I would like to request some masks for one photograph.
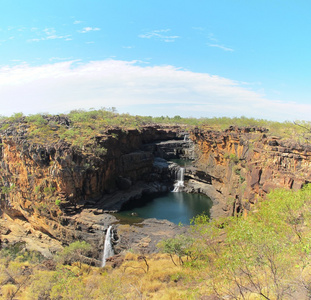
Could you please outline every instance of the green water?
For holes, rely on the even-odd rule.
[[[187,167],[191,166],[193,162],[192,160],[182,159],[170,159],[169,161],[173,162],[177,164],[182,167]]]
[[[205,212],[208,216],[212,205],[212,202],[209,197],[201,194],[190,194],[181,192],[175,193],[171,192],[165,194],[144,196],[142,199],[136,200],[126,204],[123,211],[115,214],[121,223],[126,223],[128,224],[140,222],[144,219],[147,218],[166,219],[176,224],[182,223],[183,224],[190,224],[190,220],[197,215]]]

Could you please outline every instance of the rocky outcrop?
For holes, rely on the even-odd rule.
[[[1,219],[0,230],[2,245],[9,243],[22,242],[28,243],[32,238],[38,245],[33,244],[29,249],[40,248],[45,256],[49,256],[53,252],[58,251],[62,244],[68,244],[77,239],[85,240],[93,245],[101,251],[103,244],[103,231],[110,224],[115,223],[116,219],[105,213],[120,209],[123,203],[133,198],[141,198],[143,194],[163,191],[169,188],[170,178],[168,163],[160,158],[155,159],[153,146],[150,151],[145,145],[154,145],[169,140],[176,140],[168,149],[176,153],[175,157],[179,157],[181,147],[177,138],[182,139],[179,126],[145,126],[139,129],[128,129],[110,128],[103,130],[102,134],[94,137],[91,143],[78,146],[74,144],[69,144],[60,138],[56,138],[55,142],[35,142],[31,137],[30,125],[22,118],[18,123],[2,131],[0,151],[0,184],[1,192],[0,211]],[[70,132],[71,121],[65,117],[45,117],[51,124],[52,132],[61,126],[66,126]],[[7,220],[20,224],[19,229],[8,225]],[[44,240],[48,246],[42,249],[38,246]]]
[[[153,253],[158,251],[157,244],[164,238],[169,238],[173,237],[177,234],[181,234],[186,232],[186,228],[177,225],[166,220],[147,219],[138,225],[131,226],[126,224],[118,225],[117,230],[120,239],[119,243],[114,247],[117,252],[131,248],[134,252],[147,254],[148,253]]]
[[[253,127],[241,128],[232,127],[224,131],[216,131],[208,128],[193,130],[189,138],[183,138],[183,130],[178,126],[146,126],[136,129],[107,128],[87,143],[80,145],[66,142],[60,138],[54,138],[54,142],[45,141],[41,143],[30,138],[30,125],[22,119],[19,123],[2,130],[0,152],[0,186],[1,190],[0,213],[0,225],[1,243],[27,242],[31,249],[38,249],[47,256],[56,251],[63,245],[78,239],[89,241],[100,252],[103,247],[104,232],[108,225],[114,224],[118,221],[107,212],[118,211],[124,203],[132,199],[141,199],[144,194],[168,190],[177,174],[178,166],[166,160],[176,158],[187,158],[196,162],[186,169],[185,176],[186,184],[185,191],[206,194],[213,200],[212,217],[244,213],[270,190],[279,187],[298,189],[308,182],[311,175],[311,148],[278,137],[270,136],[266,129]],[[66,126],[70,135],[71,121],[65,117],[52,117],[50,127],[52,134],[61,126]],[[131,229],[135,235],[128,238],[136,242],[139,230]],[[154,251],[153,236],[148,244]],[[29,245],[29,239],[34,239],[33,245]]]
[[[194,143],[189,139],[178,139],[180,140],[174,139],[170,140],[164,141],[159,141],[157,142],[144,145],[143,148],[146,151],[152,152],[156,157],[159,157],[167,160],[174,159],[188,159],[192,160],[195,159]]]
[[[268,132],[265,128],[247,127],[243,128],[231,127],[227,130],[223,131],[217,131],[207,128],[201,130],[197,129],[192,132],[191,138],[196,144],[198,158],[195,165],[197,169],[210,176],[211,184],[218,193],[213,193],[212,197],[219,201],[224,214],[237,214],[248,210],[257,201],[259,197],[263,197],[272,189],[278,188],[297,189],[301,188],[304,184],[308,183],[311,177],[311,147],[307,145],[301,145],[293,141],[285,140],[275,136],[269,136]]]

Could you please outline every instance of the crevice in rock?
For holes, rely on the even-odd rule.
[[[116,128],[107,130],[100,136],[95,137],[93,146],[85,145],[79,148],[60,140],[54,144],[39,145],[26,140],[27,127],[21,125],[19,131],[9,128],[2,133],[0,150],[1,164],[0,175],[1,181],[0,186],[2,191],[0,217],[7,211],[12,217],[27,216],[26,221],[34,226],[38,223],[37,228],[64,242],[69,243],[79,237],[94,244],[103,236],[102,227],[117,221],[104,212],[119,210],[125,202],[135,199],[139,199],[145,194],[169,191],[172,187],[179,167],[172,159],[187,159],[192,163],[185,169],[185,192],[207,194],[213,201],[212,216],[240,214],[254,206],[258,200],[271,190],[277,188],[299,189],[308,182],[311,175],[311,147],[287,141],[269,135],[266,129],[252,127],[238,128],[233,126],[223,132],[207,128],[195,128],[186,138],[182,128],[175,126],[145,126],[140,131],[136,129],[123,130]],[[57,127],[60,122],[70,126],[69,120],[60,117],[52,120]],[[62,215],[73,220],[61,224],[57,223]],[[77,234],[75,229],[78,217],[81,224]]]

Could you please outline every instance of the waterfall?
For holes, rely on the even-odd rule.
[[[181,192],[183,190],[184,184],[184,176],[185,168],[180,168],[177,173],[177,180],[175,184],[174,183],[174,187],[173,192]]]
[[[106,263],[106,259],[114,255],[114,251],[113,250],[111,241],[112,237],[112,226],[109,226],[107,231],[106,234],[104,246],[104,250],[102,262],[102,267],[104,267]]]

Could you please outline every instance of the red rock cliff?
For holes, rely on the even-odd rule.
[[[179,127],[151,126],[146,126],[138,130],[122,130],[117,128],[108,130],[103,134],[95,137],[91,145],[86,145],[80,148],[69,144],[60,139],[55,143],[42,144],[30,142],[27,136],[28,125],[24,123],[20,123],[19,127],[10,128],[2,134],[0,151],[1,159],[0,177],[1,181],[1,208],[0,213],[29,222],[33,228],[65,242],[69,242],[76,238],[76,222],[69,217],[71,213],[76,213],[88,203],[105,202],[105,195],[124,188],[129,188],[141,180],[147,180],[153,166],[153,155],[148,152],[140,151],[141,144],[159,140],[165,140],[174,138],[179,130]]]
[[[198,159],[196,163],[197,167],[211,176],[212,184],[223,197],[226,201],[223,208],[230,213],[235,214],[248,209],[257,201],[258,197],[263,196],[272,189],[279,188],[298,189],[310,181],[311,175],[311,147],[307,145],[301,145],[295,142],[285,141],[278,137],[270,136],[267,130],[262,128],[249,127],[243,128],[230,127],[227,131],[217,131],[207,128],[201,130],[197,129],[192,132],[191,138],[197,146]]]

